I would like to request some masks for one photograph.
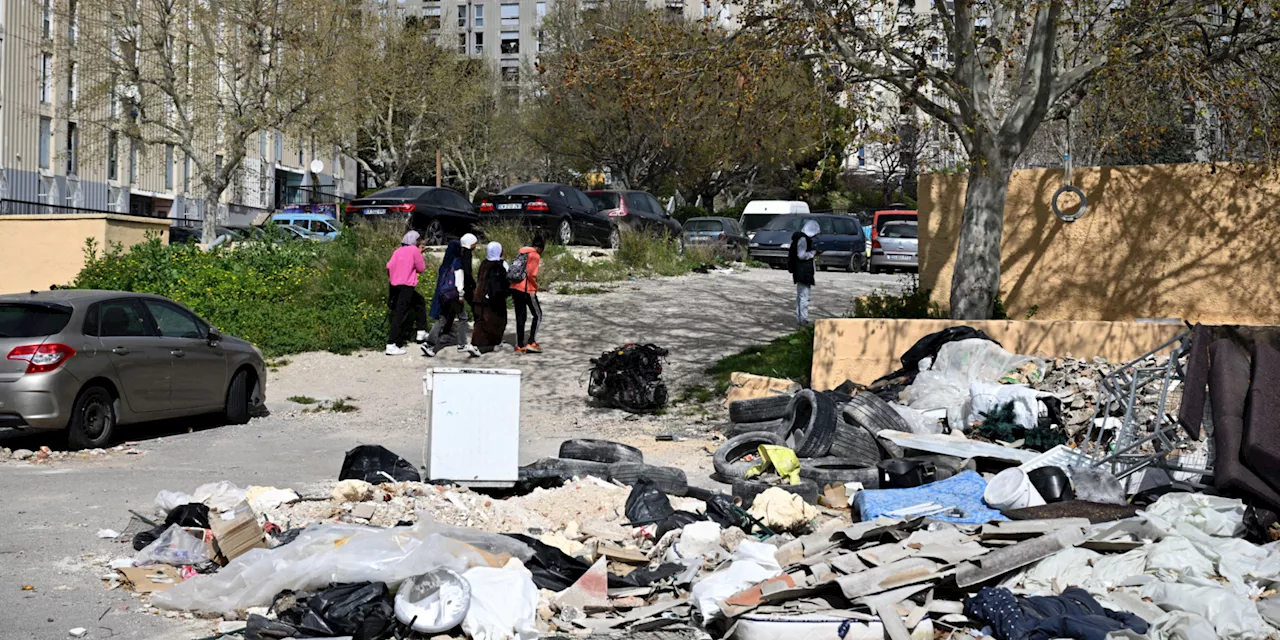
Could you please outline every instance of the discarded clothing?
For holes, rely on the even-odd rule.
[[[1015,597],[1008,589],[987,587],[968,599],[964,606],[964,615],[987,622],[992,635],[999,640],[1047,640],[1051,638],[1076,638],[1082,640],[1104,640],[1110,632],[1129,629],[1141,634],[1148,632],[1148,623],[1137,615],[1105,609],[1083,589],[1069,587],[1059,596]]]
[[[793,450],[783,446],[761,444],[758,448],[761,460],[760,464],[755,465],[747,471],[746,478],[751,479],[771,471],[775,473],[792,485],[800,484],[801,463]]]
[[[980,524],[995,520],[1008,520],[998,511],[990,508],[983,501],[983,494],[987,485],[986,481],[974,471],[966,470],[948,479],[908,489],[865,490],[858,493],[854,503],[863,522],[920,504],[935,503],[955,509],[953,511],[934,514],[927,516],[932,519],[962,524]]]

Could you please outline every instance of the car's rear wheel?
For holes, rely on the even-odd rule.
[[[611,229],[607,241],[607,247],[616,250],[620,248],[621,244],[621,235],[618,226],[611,227]]]
[[[862,271],[866,263],[866,258],[864,254],[856,252],[852,252],[847,269],[850,273]]]
[[[247,370],[240,370],[234,375],[228,390],[225,415],[229,424],[245,424],[249,422],[256,401],[257,384]]]
[[[68,444],[71,449],[103,448],[112,438],[117,418],[115,408],[115,398],[106,388],[99,386],[92,386],[81,391],[74,404],[68,427]]]
[[[558,229],[557,237],[562,245],[570,245],[574,239],[574,235],[572,225],[570,220],[568,218],[561,220]]]
[[[436,246],[442,245],[446,243],[446,235],[442,223],[437,219],[432,219],[427,225],[424,230],[423,235],[429,245]]]

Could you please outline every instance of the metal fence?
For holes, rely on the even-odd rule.
[[[0,204],[0,215],[111,215],[131,217],[146,217],[133,215],[127,212],[85,208],[54,204],[10,199],[1,199]]]

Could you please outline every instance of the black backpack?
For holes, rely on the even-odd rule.
[[[809,242],[813,241],[805,236],[802,231],[798,231],[793,234],[788,250],[787,267],[788,272],[795,274],[799,262],[798,253],[798,241],[802,238]]]

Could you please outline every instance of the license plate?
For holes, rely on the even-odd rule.
[[[385,215],[387,212],[387,210],[382,208],[367,208],[362,211],[366,215]]]
[[[909,260],[911,256],[901,255],[889,255],[888,258],[894,260]]]
[[[522,208],[522,204],[518,203],[504,203],[497,205],[497,209],[502,210],[514,210]]]

